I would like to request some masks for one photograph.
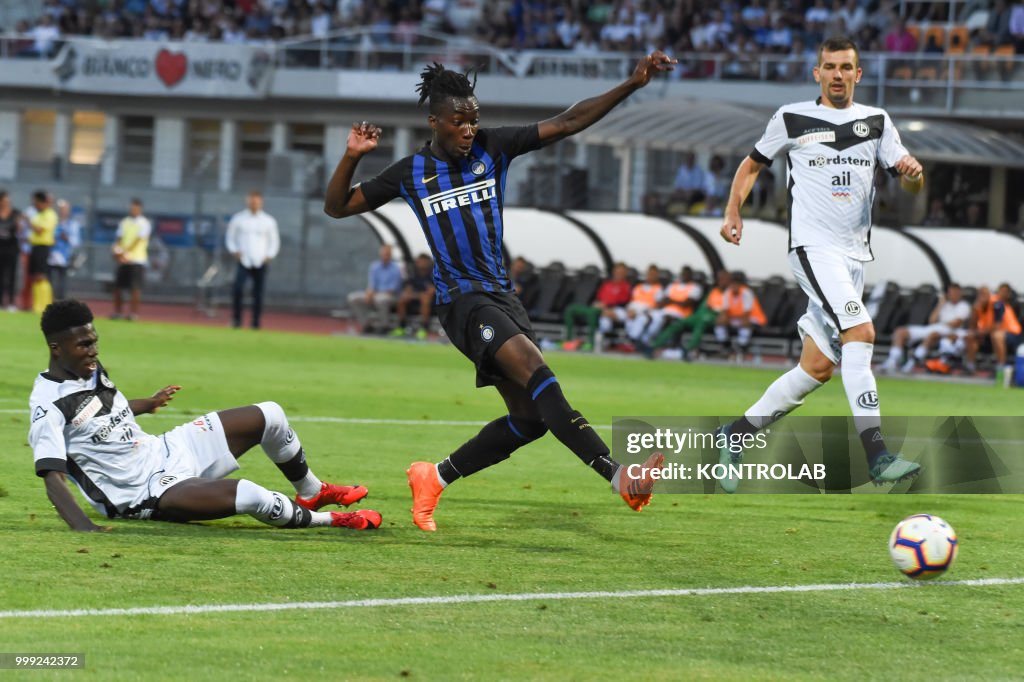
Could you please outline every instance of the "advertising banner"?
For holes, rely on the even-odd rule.
[[[78,92],[144,95],[231,98],[261,98],[266,95],[273,75],[273,48],[266,46],[188,42],[121,40],[76,39],[67,41],[53,63],[59,89]]]

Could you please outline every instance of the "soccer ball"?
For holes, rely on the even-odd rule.
[[[956,533],[948,523],[936,516],[923,514],[906,517],[892,531],[889,541],[889,549],[891,557],[897,568],[908,577],[918,580],[929,580],[941,575],[951,567],[957,555],[958,545]]]

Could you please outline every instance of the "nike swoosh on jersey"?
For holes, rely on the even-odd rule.
[[[435,179],[440,175],[436,174],[429,177],[422,177],[421,180],[422,183],[425,184]]]

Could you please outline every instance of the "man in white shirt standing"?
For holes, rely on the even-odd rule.
[[[813,77],[820,85],[820,96],[814,100],[785,105],[770,119],[765,132],[735,174],[720,236],[738,246],[744,230],[740,210],[760,171],[778,155],[786,155],[788,171],[789,214],[789,258],[796,279],[809,299],[807,312],[796,324],[804,345],[798,365],[775,381],[742,418],[721,428],[731,440],[762,429],[803,404],[803,399],[830,379],[836,366],[842,361],[842,381],[867,458],[870,479],[877,483],[892,483],[918,474],[921,466],[888,451],[881,430],[881,416],[875,378],[870,367],[876,330],[863,303],[864,263],[873,260],[870,245],[871,216],[876,168],[899,178],[902,189],[917,194],[923,185],[923,167],[905,148],[895,127],[886,111],[853,102],[854,89],[862,74],[857,46],[845,36],[825,40],[820,47]],[[743,455],[723,447],[719,462],[738,464]],[[720,479],[723,491],[735,492],[738,478]]]
[[[280,243],[277,221],[263,210],[263,198],[261,192],[253,190],[249,193],[247,199],[247,209],[236,213],[229,222],[226,237],[226,247],[238,262],[233,291],[233,327],[241,327],[243,297],[246,280],[251,277],[253,281],[253,306],[251,324],[252,329],[259,329],[266,275],[269,263],[279,253]]]

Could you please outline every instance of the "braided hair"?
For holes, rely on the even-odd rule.
[[[466,98],[475,96],[476,75],[473,70],[466,74],[459,73],[445,68],[442,64],[436,62],[422,70],[420,83],[415,87],[419,95],[418,106],[429,100],[429,109],[432,114],[437,114],[441,105],[449,98]],[[472,83],[468,77],[472,73]]]

